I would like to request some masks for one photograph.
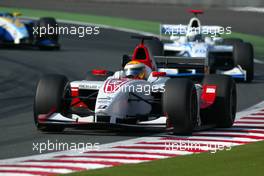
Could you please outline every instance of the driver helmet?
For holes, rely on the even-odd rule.
[[[138,61],[131,61],[129,62],[125,65],[124,70],[125,75],[127,78],[140,79],[145,79],[146,75],[146,68],[144,64]]]
[[[190,33],[187,35],[188,41],[194,41],[195,37],[196,34],[194,33]]]
[[[188,41],[194,41],[198,40],[202,37],[198,28],[194,29],[191,29],[190,32],[189,30],[186,36],[188,39]]]

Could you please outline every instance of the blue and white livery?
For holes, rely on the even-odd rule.
[[[50,49],[59,48],[58,38],[58,34],[46,35],[41,37],[35,34],[34,33],[34,28],[39,29],[40,25],[44,26],[48,24],[53,25],[55,25],[51,23],[56,23],[55,19],[51,18],[42,18],[38,21],[24,20],[17,17],[21,15],[21,14],[17,12],[13,13],[0,13],[0,46],[7,45],[26,45],[37,46],[40,48],[45,48]]]
[[[244,80],[245,81],[251,81],[253,78],[253,48],[251,44],[247,43],[246,44],[240,39],[235,39],[227,40],[220,37],[223,32],[226,34],[231,34],[231,27],[224,28],[220,26],[202,26],[200,21],[197,17],[197,14],[204,12],[190,11],[195,14],[195,17],[191,18],[188,25],[178,25],[164,24],[160,26],[161,35],[169,36],[170,42],[166,42],[163,44],[163,48],[165,56],[171,56],[191,58],[205,58],[209,57],[209,60],[213,60],[213,62],[217,62],[218,64],[224,66],[219,70],[215,70],[216,73],[221,74],[229,75],[235,78]],[[190,74],[194,75],[198,74],[195,70],[191,70]],[[244,54],[242,50],[249,51]],[[177,74],[178,72],[174,70],[174,74]]]

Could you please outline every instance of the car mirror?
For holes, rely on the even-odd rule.
[[[123,69],[125,65],[130,61],[131,61],[131,57],[130,59],[129,55],[123,55],[122,61],[121,65],[122,63],[122,67]]]

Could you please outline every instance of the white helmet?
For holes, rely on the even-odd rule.
[[[130,62],[126,64],[124,68],[124,72],[126,76],[126,77],[130,78],[139,79],[145,79],[146,75],[146,68],[144,64],[138,61],[130,61]]]

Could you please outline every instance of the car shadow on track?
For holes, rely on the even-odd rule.
[[[142,127],[137,127],[129,128],[125,127],[127,128],[113,129],[109,130],[99,129],[101,130],[95,129],[83,130],[67,129],[63,132],[59,133],[45,133],[48,134],[58,134],[63,136],[67,135],[79,135],[98,136],[114,136],[133,137],[137,137],[154,136],[158,136],[162,133],[166,132],[165,128],[160,128]]]

